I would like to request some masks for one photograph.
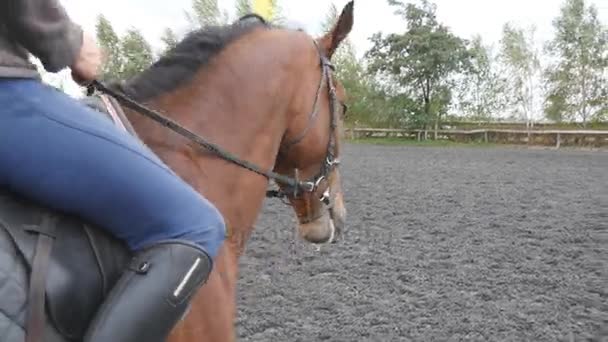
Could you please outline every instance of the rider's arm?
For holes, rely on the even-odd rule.
[[[75,61],[81,48],[83,36],[82,28],[72,21],[58,0],[0,0],[0,10],[6,10],[8,15],[3,16],[7,22],[8,27],[15,36],[11,38],[24,47],[31,53],[40,59],[46,70],[55,72],[72,65]]]

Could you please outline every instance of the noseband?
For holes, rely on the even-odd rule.
[[[318,173],[306,181],[299,180],[297,168],[294,177],[290,177],[270,171],[263,170],[256,165],[248,161],[240,159],[236,156],[216,145],[211,143],[169,118],[133,100],[121,92],[116,91],[97,80],[92,81],[88,86],[88,95],[92,95],[96,90],[107,94],[115,98],[125,106],[155,121],[179,134],[187,139],[217,155],[221,158],[265,177],[283,185],[283,189],[267,191],[266,196],[280,198],[287,197],[296,198],[305,193],[316,192],[320,184],[339,164],[339,160],[335,158],[336,154],[336,145],[335,130],[337,126],[337,116],[335,110],[335,106],[337,99],[335,87],[330,74],[334,67],[322,53],[317,42],[313,41],[319,55],[322,74],[312,111],[309,117],[308,125],[300,135],[285,147],[289,148],[302,140],[312,125],[313,121],[318,115],[318,105],[324,80],[326,80],[328,85],[330,108],[330,135],[325,158]],[[326,190],[320,200],[327,204],[329,200],[329,194]]]

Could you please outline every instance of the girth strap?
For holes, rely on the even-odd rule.
[[[31,272],[28,299],[28,309],[26,335],[26,342],[43,342],[45,322],[45,302],[46,276],[49,268],[49,264],[56,226],[56,217],[49,213],[45,213],[42,218],[42,224],[38,227],[27,227],[26,231],[38,233],[38,238]]]

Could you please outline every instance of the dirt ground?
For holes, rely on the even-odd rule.
[[[342,169],[349,219],[345,240],[317,251],[311,246],[295,239],[295,221],[289,207],[276,200],[268,200],[253,236],[242,259],[238,293],[238,333],[240,341],[599,341],[608,341],[608,152],[531,150],[523,148],[447,148],[357,145],[345,145]]]

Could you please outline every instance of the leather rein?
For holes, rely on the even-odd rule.
[[[169,118],[133,100],[124,94],[108,87],[98,80],[92,81],[87,87],[88,95],[92,95],[95,90],[105,93],[113,97],[127,107],[141,114],[146,116],[215,154],[225,160],[256,173],[283,185],[283,189],[266,191],[266,197],[282,198],[287,197],[296,198],[307,192],[315,192],[322,181],[327,178],[330,172],[339,165],[339,161],[336,157],[336,141],[335,132],[337,125],[337,116],[335,111],[337,99],[336,92],[331,76],[331,71],[335,69],[327,57],[323,55],[317,42],[313,40],[314,44],[319,55],[322,74],[311,113],[308,122],[307,126],[301,134],[287,145],[288,148],[300,142],[304,137],[310,128],[319,111],[319,101],[324,81],[326,81],[328,86],[330,109],[330,135],[325,158],[318,173],[309,179],[300,181],[297,168],[294,177],[287,176],[268,170],[264,170],[250,162],[239,158],[235,155],[208,141]],[[327,190],[320,199],[325,203],[329,202]]]

